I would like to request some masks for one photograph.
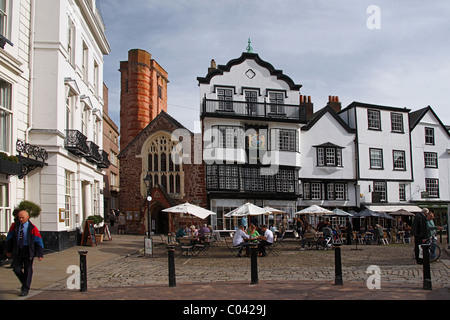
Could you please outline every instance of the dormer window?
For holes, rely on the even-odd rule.
[[[322,167],[343,167],[342,152],[343,147],[338,146],[331,143],[326,143],[322,145],[315,146],[317,155],[317,166]]]

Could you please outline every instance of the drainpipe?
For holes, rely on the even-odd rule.
[[[29,134],[33,127],[33,101],[34,67],[34,54],[35,24],[35,0],[30,0],[30,21],[29,44],[29,59],[28,63],[29,73],[29,78],[28,101],[28,119],[27,128],[25,132],[25,142],[29,143]],[[24,185],[25,199],[28,199],[28,189],[27,187],[28,183],[26,175],[24,178]]]

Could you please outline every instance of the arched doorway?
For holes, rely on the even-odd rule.
[[[169,232],[169,214],[161,211],[165,208],[160,202],[156,201],[152,203],[151,202],[150,207],[151,224],[152,231],[156,234],[165,234]],[[145,208],[144,217],[144,222],[145,230],[147,233],[148,227],[148,223],[147,218],[148,220],[147,208]]]

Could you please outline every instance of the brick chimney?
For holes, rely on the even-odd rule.
[[[214,70],[217,69],[216,63],[214,59],[212,59],[211,62],[210,67],[208,69],[208,73],[209,73]]]
[[[311,119],[311,118],[314,112],[313,105],[313,104],[311,101],[311,96],[308,96],[300,95],[300,106],[301,106],[305,107],[306,113],[306,118],[307,120]]]
[[[337,113],[341,111],[342,110],[342,106],[340,102],[339,101],[339,97],[337,96],[329,96],[329,100],[327,104],[327,106],[329,106]]]

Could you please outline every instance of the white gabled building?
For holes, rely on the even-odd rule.
[[[18,163],[9,161],[9,157],[16,157],[16,144],[18,140],[24,141],[28,139],[29,118],[28,113],[28,104],[30,97],[30,81],[31,73],[30,60],[31,44],[30,35],[32,31],[32,1],[19,1],[5,0],[0,2],[0,153],[3,153],[0,157],[0,233],[5,233],[9,230],[9,226],[13,222],[12,215],[15,206],[22,200],[26,199],[25,181],[20,178],[22,166]],[[8,157],[7,163],[3,158]]]
[[[435,212],[436,217],[440,220],[450,212],[450,134],[448,130],[431,107],[427,107],[410,113],[410,121],[414,175],[414,181],[411,187],[410,201],[414,202],[422,207],[426,207]]]
[[[302,127],[301,140],[302,167],[300,171],[300,177],[302,194],[298,206],[305,207],[315,204],[331,209],[340,208],[347,210],[352,210],[359,206],[360,197],[356,179],[355,150],[356,131],[348,126],[339,116],[336,111],[340,111],[340,104],[337,97],[330,98],[328,105],[312,115],[307,125]]]
[[[91,215],[103,215],[103,170],[108,162],[108,154],[102,151],[103,138],[103,56],[110,53],[110,47],[105,35],[105,27],[97,9],[95,0],[40,0],[34,2],[35,19],[34,25],[32,94],[30,108],[29,142],[46,149],[48,153],[48,165],[41,170],[29,174],[27,178],[28,198],[41,206],[42,212],[39,218],[35,221],[41,232],[47,249],[60,250],[76,245],[77,237],[77,229],[81,229],[86,218]]]
[[[356,144],[355,148],[356,168],[356,176],[358,183],[360,195],[360,204],[374,211],[393,212],[401,205],[404,209],[418,211],[417,207],[413,205],[409,206],[412,191],[413,174],[410,131],[409,133],[409,109],[377,105],[357,102],[353,102],[338,114],[352,129],[356,130]]]
[[[292,214],[296,212],[299,189],[299,171],[302,165],[300,152],[301,140],[301,128],[306,122],[306,108],[300,104],[299,90],[301,86],[295,83],[281,71],[276,69],[269,63],[261,59],[257,53],[245,52],[238,58],[216,67],[213,60],[207,76],[198,78],[201,98],[201,116],[204,140],[203,156],[206,174],[206,186],[210,208],[217,213],[217,219],[212,221],[214,229],[226,229],[235,226],[231,220],[225,218],[224,214],[249,201],[261,206],[269,206],[284,210]]]

